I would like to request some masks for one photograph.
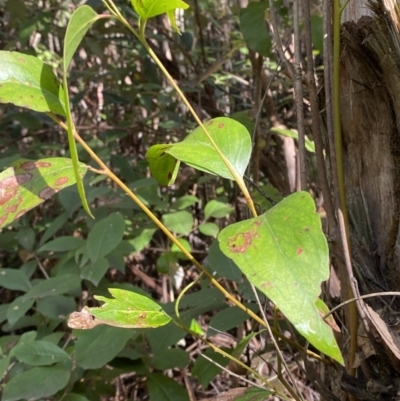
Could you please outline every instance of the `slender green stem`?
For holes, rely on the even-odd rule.
[[[333,113],[335,140],[335,150],[337,165],[337,171],[340,200],[340,207],[343,218],[344,233],[342,229],[342,245],[344,242],[343,251],[347,248],[349,254],[347,258],[346,266],[348,271],[349,281],[347,288],[348,297],[351,298],[357,295],[352,288],[351,281],[353,275],[352,271],[350,254],[351,250],[349,231],[349,223],[346,196],[344,172],[343,151],[340,108],[340,45],[341,17],[342,13],[348,2],[348,0],[342,8],[339,0],[333,0]],[[354,362],[357,348],[357,334],[358,326],[357,309],[356,304],[352,303],[349,307],[350,333],[349,372],[353,377],[355,374]]]
[[[188,109],[197,123],[202,129],[210,142],[215,149],[219,156],[223,161],[245,197],[248,206],[253,216],[256,217],[257,213],[253,201],[245,184],[243,177],[240,176],[227,158],[223,154],[200,119],[188,100],[167,70],[149,45],[145,38],[145,33],[146,21],[142,20],[139,20],[139,33],[135,30],[123,16],[119,12],[114,14],[126,28],[136,36],[148,52],[160,69]],[[113,4],[113,0],[108,0],[109,4]]]

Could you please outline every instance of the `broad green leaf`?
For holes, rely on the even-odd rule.
[[[342,364],[343,360],[331,329],[321,318],[315,303],[321,291],[321,282],[329,278],[329,260],[327,243],[321,228],[321,221],[315,210],[314,201],[307,192],[299,192],[289,196],[263,215],[230,225],[221,231],[218,238],[222,252],[233,260],[250,281],[273,302],[304,337],[319,350]]]
[[[197,377],[202,388],[205,389],[209,384],[216,376],[222,372],[222,369],[200,355],[196,359],[191,372],[194,377]],[[230,360],[222,355],[210,349],[206,349],[204,353],[205,355],[221,365],[226,366]]]
[[[293,138],[297,140],[298,140],[298,134],[296,131],[287,129],[273,127],[273,128],[270,129],[270,131],[276,134],[284,136]],[[305,149],[312,153],[315,153],[315,145],[313,141],[306,137],[305,140]]]
[[[0,268],[0,286],[9,289],[9,290],[22,291],[26,292],[31,288],[31,284],[27,276],[21,271],[17,269],[5,268]]]
[[[35,241],[35,237],[36,235],[34,230],[30,227],[21,227],[18,232],[17,237],[18,241],[22,247],[28,250],[32,251]]]
[[[147,376],[147,383],[149,395],[149,399],[153,401],[188,401],[190,400],[185,388],[178,384],[175,380],[168,377],[162,374],[158,373],[152,373]]]
[[[30,310],[34,303],[34,300],[28,300],[24,299],[24,296],[18,296],[9,306],[7,312],[7,319],[10,326],[13,326],[21,317],[25,315],[28,310]]]
[[[151,364],[154,368],[162,371],[170,369],[177,368],[183,369],[188,365],[189,361],[189,353],[184,350],[178,348],[174,348],[170,349],[165,348],[157,353],[152,353]]]
[[[68,24],[64,40],[63,59],[63,85],[65,89],[64,97],[65,113],[67,121],[69,149],[71,155],[74,172],[78,190],[85,211],[93,218],[86,197],[82,179],[79,173],[79,163],[77,149],[74,137],[74,131],[75,129],[72,117],[68,91],[67,73],[70,63],[75,52],[86,33],[94,22],[101,18],[89,5],[82,5],[73,14]]]
[[[170,213],[162,215],[162,221],[165,226],[171,231],[177,234],[188,235],[191,231],[193,227],[194,221],[193,215],[187,211],[179,211],[177,212]]]
[[[250,2],[247,7],[241,10],[240,15],[240,29],[246,42],[250,49],[261,54],[263,56],[270,56],[271,52],[271,39],[268,30],[265,14],[269,4],[268,2]]]
[[[208,331],[206,336],[210,336],[218,334],[218,332],[226,332],[231,329],[237,327],[242,323],[248,319],[248,314],[235,306],[231,306],[220,311],[215,315],[211,318]],[[246,304],[246,307],[254,312],[254,311],[258,311],[258,307],[254,304]]]
[[[104,302],[103,306],[96,308],[87,308],[86,310],[95,318],[93,323],[105,324],[118,327],[129,328],[153,328],[165,325],[170,322],[171,318],[163,311],[161,306],[149,298],[136,293],[115,288],[110,288],[109,291],[114,298],[108,298],[101,296],[95,296],[95,299]]]
[[[168,186],[173,184],[175,182],[177,174],[179,170],[180,163],[177,159],[170,155],[164,151],[172,145],[153,145],[147,150],[146,157],[149,163],[150,172],[155,179],[162,185]]]
[[[52,365],[61,361],[70,360],[70,356],[62,349],[56,345],[46,341],[35,341],[25,344],[19,345],[13,349],[13,354],[19,361],[28,364],[26,365],[39,366]]]
[[[186,195],[179,198],[171,205],[171,209],[174,210],[182,210],[194,205],[198,202],[199,202],[199,198],[193,195]]]
[[[102,325],[97,327],[89,331],[74,331],[77,338],[75,345],[76,355],[76,363],[81,367],[85,369],[98,369],[113,360],[116,356],[125,346],[127,342],[132,336],[135,331]]]
[[[199,230],[202,234],[216,238],[220,230],[217,224],[211,222],[207,222],[200,225],[198,226]]]
[[[181,0],[131,0],[132,5],[136,13],[139,15],[141,19],[146,20],[153,17],[172,11],[178,8],[186,9],[190,6]]]
[[[123,216],[118,211],[117,213],[113,213],[104,219],[96,223],[88,236],[87,243],[87,248],[89,257],[92,262],[93,263],[102,258],[115,249],[122,240],[125,228],[125,224]]]
[[[49,296],[37,300],[36,308],[38,312],[42,314],[42,315],[51,319],[61,319],[65,320],[71,312],[75,311],[77,306],[75,300],[71,296],[59,295],[55,296]]]
[[[50,241],[39,248],[38,253],[47,251],[48,252],[65,252],[76,249],[80,247],[85,244],[85,240],[81,238],[69,236],[63,236]]]
[[[36,57],[16,52],[0,51],[0,103],[12,103],[18,106],[28,108],[35,111],[42,112],[52,112],[60,115],[65,116],[64,105],[64,92],[63,88],[49,66],[45,64]]]
[[[247,389],[245,394],[241,396],[234,399],[234,401],[263,401],[269,399],[271,395],[273,397],[274,393],[268,390],[260,389],[261,388],[252,387],[254,388],[249,388]]]
[[[206,128],[224,156],[228,159],[232,167],[241,178],[243,176],[249,162],[252,148],[250,135],[246,128],[238,122],[232,119],[224,117],[219,117],[204,123]],[[233,176],[212,145],[201,128],[202,127],[198,127],[181,142],[174,144],[164,151],[169,154],[195,168],[225,178],[233,180]]]
[[[7,355],[7,356],[1,358],[0,361],[0,380],[2,380],[4,375],[7,371],[10,363],[11,355]]]
[[[35,161],[24,159],[20,159],[13,163],[12,166],[0,173],[0,228],[9,224],[27,212],[51,197],[60,190],[71,185],[76,183],[73,170],[70,159],[64,158],[49,158]],[[83,177],[87,170],[86,165],[79,163],[78,170],[79,176]]]
[[[67,385],[71,374],[70,370],[64,367],[60,364],[49,367],[39,367],[17,374],[5,385],[3,395],[2,401],[17,401],[25,399],[33,400],[37,399],[50,397]]]
[[[207,220],[211,217],[217,218],[221,218],[225,217],[234,210],[234,208],[225,204],[225,203],[215,200],[210,200],[206,205],[204,209],[205,217]]]
[[[36,367],[20,373],[15,376],[5,385],[3,394],[2,401],[17,401],[23,399],[35,400],[52,396],[67,385],[70,378],[70,370],[60,364],[49,367]]]
[[[46,230],[42,236],[40,240],[40,245],[42,245],[48,241],[55,233],[63,227],[68,220],[68,214],[65,212],[60,214],[53,220],[52,220],[49,226]]]
[[[75,290],[81,286],[80,278],[73,274],[67,274],[65,275],[59,276],[47,279],[36,284],[24,295],[24,299],[41,298],[63,294],[71,290]]]
[[[106,273],[110,265],[107,259],[103,258],[100,258],[94,262],[89,264],[83,268],[80,277],[87,280],[91,282],[97,287],[99,283]]]

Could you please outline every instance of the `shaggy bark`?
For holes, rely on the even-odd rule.
[[[400,241],[399,237],[400,195],[400,71],[399,18],[382,0],[370,4],[374,16],[363,17],[355,23],[350,21],[342,25],[341,40],[341,75],[340,79],[341,109],[347,199],[350,221],[353,264],[362,294],[382,291],[400,291]],[[395,327],[390,327],[393,323],[393,312],[400,310],[400,301],[390,304],[394,309],[388,314],[383,313],[382,308],[388,308],[391,299],[375,298],[367,302],[373,309],[368,309],[371,331],[368,341],[363,343],[360,332],[360,352],[356,365],[360,367],[358,382],[343,381],[342,388],[355,395],[357,399],[390,400],[397,390],[400,370],[399,357],[399,339]],[[371,391],[371,383],[376,383],[386,390]],[[397,10],[393,4],[392,10]]]

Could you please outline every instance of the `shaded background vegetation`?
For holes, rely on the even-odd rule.
[[[61,357],[57,363],[73,373],[58,377],[60,384],[53,399],[76,400],[95,400],[116,395],[123,399],[164,400],[161,389],[178,391],[170,400],[186,399],[186,392],[200,399],[238,385],[239,380],[217,375],[222,371],[197,355],[203,346],[172,325],[149,332],[136,331],[128,336],[124,330],[100,327],[73,337],[65,322],[68,314],[87,305],[94,306],[93,294],[106,294],[109,286],[144,291],[171,307],[180,289],[197,277],[198,273],[123,194],[100,177],[89,174],[85,177],[88,199],[97,220],[91,220],[82,209],[75,188],[68,188],[29,213],[0,233],[0,267],[20,271],[0,280],[0,319],[2,326],[0,371],[5,382],[30,371],[29,363],[7,359],[8,351],[18,342],[44,339],[58,345],[75,357],[72,362]],[[256,309],[250,287],[234,266],[221,266],[216,252],[209,249],[219,229],[227,223],[248,217],[245,204],[233,183],[183,167],[176,183],[171,189],[161,187],[149,175],[145,153],[151,144],[182,140],[196,125],[137,40],[118,24],[100,19],[86,36],[74,59],[69,82],[75,120],[78,131],[98,154],[181,239],[185,246],[224,278],[224,285]],[[275,56],[268,24],[262,16],[268,5],[264,2],[189,0],[190,9],[176,16],[182,35],[174,33],[167,18],[159,17],[148,22],[147,36],[154,50],[184,92],[203,120],[226,115],[243,122],[254,138],[254,151],[249,175],[269,198],[254,192],[259,209],[265,210],[295,189],[296,126],[292,84]],[[98,12],[105,11],[101,1],[46,1],[2,0],[0,4],[0,49],[17,51],[37,56],[50,65],[61,76],[62,41],[69,18],[77,5],[88,4]],[[21,157],[34,158],[68,155],[67,136],[46,116],[9,105],[0,105],[0,169]],[[194,318],[219,346],[232,347],[253,328],[244,315],[226,306],[222,295],[203,284],[181,304],[188,322]],[[98,222],[119,212],[125,220],[124,237],[107,256],[107,265],[92,267],[80,251],[83,241]],[[266,375],[274,375],[275,357],[261,338],[255,340],[249,355],[259,351],[264,359],[253,358]],[[280,14],[280,33],[290,59],[292,50],[290,17],[283,1],[277,3]],[[307,161],[311,172],[309,184],[323,216],[311,140]],[[63,275],[66,280],[40,294],[25,296],[37,283]],[[318,10],[316,6],[313,26],[317,67],[322,45]],[[129,2],[120,0],[115,2],[123,14],[134,24],[136,17]],[[80,151],[80,161],[92,164],[87,154]],[[313,387],[304,387],[306,398],[314,396]],[[302,373],[294,363],[299,380],[305,382]],[[224,363],[217,354],[206,351],[213,358]],[[23,377],[33,385],[35,376]]]

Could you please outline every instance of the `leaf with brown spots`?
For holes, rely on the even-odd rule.
[[[55,76],[51,68],[36,57],[16,52],[4,51],[0,51],[0,103],[10,103],[36,111],[41,112],[52,112],[60,115],[65,116],[64,101],[64,91],[62,85]]]
[[[237,121],[226,117],[220,117],[209,121],[204,124],[216,144],[221,152],[229,161],[233,170],[242,178],[249,162],[252,148],[250,135],[246,127]],[[181,142],[168,145],[155,145],[158,146],[165,146],[165,152],[175,159],[185,163],[194,168],[203,171],[229,179],[233,180],[232,175],[227,167],[205,134],[202,128],[198,127]]]
[[[171,321],[171,318],[162,310],[161,306],[148,297],[129,291],[113,288],[108,290],[114,298],[108,298],[101,296],[95,296],[95,299],[105,302],[102,306],[97,308],[86,308],[82,311],[71,314],[68,324],[71,328],[89,329],[101,324],[106,324],[112,326],[126,328],[153,328],[165,325]]]
[[[27,212],[51,197],[60,190],[76,183],[71,160],[66,158],[51,158],[35,161],[24,159],[20,159],[14,162],[11,166],[0,173],[0,228],[9,224]],[[87,170],[86,165],[80,163],[79,168],[79,172],[82,178]]]
[[[152,145],[147,152],[146,157],[149,163],[150,172],[155,179],[162,185],[170,186],[174,183],[179,169],[180,163],[176,158],[166,153],[166,150],[170,148],[173,145]]]
[[[270,299],[305,338],[320,351],[340,362],[343,361],[331,329],[322,319],[316,306],[316,302],[321,291],[321,283],[329,277],[329,263],[327,242],[321,228],[320,218],[315,211],[315,203],[309,194],[305,192],[299,192],[289,196],[261,216],[230,225],[222,230],[218,236],[219,245],[222,252],[234,262],[254,285]]]

